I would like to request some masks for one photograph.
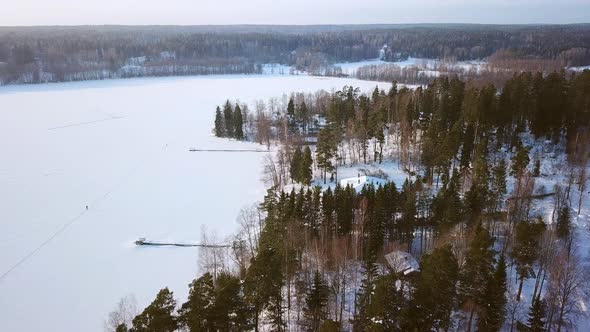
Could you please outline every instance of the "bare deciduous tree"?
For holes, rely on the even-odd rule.
[[[586,267],[582,263],[579,254],[574,246],[569,251],[567,247],[562,247],[552,261],[549,271],[549,277],[547,300],[548,298],[548,325],[550,329],[559,332],[563,329],[572,325],[581,312],[579,301],[588,289],[588,279],[590,276]]]
[[[104,330],[107,332],[112,332],[116,331],[117,327],[124,323],[128,327],[130,327],[133,319],[138,313],[137,302],[134,295],[130,294],[120,299],[120,300],[113,311],[109,313],[108,319],[104,323]]]

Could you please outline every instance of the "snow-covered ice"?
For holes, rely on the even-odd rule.
[[[163,248],[137,247],[132,243],[140,237],[181,242],[198,242],[203,224],[221,238],[236,230],[235,220],[240,209],[264,197],[265,188],[260,180],[261,164],[264,153],[206,153],[188,152],[188,148],[253,148],[254,144],[218,139],[211,134],[215,106],[230,98],[250,103],[257,99],[266,99],[294,91],[312,92],[318,89],[338,89],[347,84],[371,91],[377,84],[387,90],[388,84],[347,79],[300,76],[227,75],[223,76],[117,80],[6,87],[0,88],[0,274],[0,331],[101,331],[103,321],[121,297],[134,293],[140,309],[149,303],[160,288],[168,286],[180,302],[186,298],[189,282],[198,274],[197,251],[192,248]]]

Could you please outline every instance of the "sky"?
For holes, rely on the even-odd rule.
[[[590,0],[389,0],[127,0],[2,0],[0,12],[0,26],[46,25],[91,25],[114,24],[139,25],[164,24],[183,25],[228,24],[362,24],[385,23],[495,23],[499,24],[516,23],[522,24],[537,23],[590,23]]]

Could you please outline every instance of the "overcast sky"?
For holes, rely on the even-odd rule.
[[[402,1],[398,0],[3,0],[0,9],[0,25],[57,25],[106,24],[172,24],[189,25],[212,24],[340,24],[401,23],[573,23],[590,22],[590,0],[406,0]]]

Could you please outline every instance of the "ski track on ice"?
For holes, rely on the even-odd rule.
[[[81,126],[98,123],[108,121],[119,119],[121,119],[124,117],[111,117],[111,118],[96,120],[83,122],[71,124],[60,126],[48,128],[48,130],[55,130]]]
[[[0,276],[0,282],[6,278],[13,271],[33,257],[37,253],[50,243],[62,233],[88,213],[89,209],[83,209],[80,213],[65,223],[53,233],[45,240],[24,256]],[[149,159],[155,159],[153,155],[150,155],[140,162],[121,178],[121,180],[110,189],[102,195],[90,202],[88,206],[94,206],[108,199],[109,196],[118,189],[143,166],[144,166]],[[153,154],[160,153],[166,150],[169,144],[164,144],[160,150]],[[176,142],[178,138],[173,141]],[[91,123],[98,121],[88,122]]]

